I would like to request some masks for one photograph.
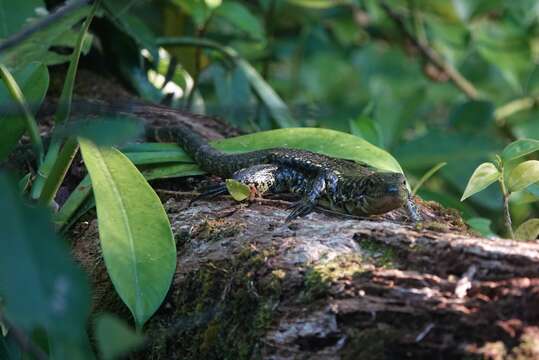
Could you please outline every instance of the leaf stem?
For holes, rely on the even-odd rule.
[[[39,200],[40,204],[49,204],[54,197],[78,149],[78,144],[76,139],[70,139],[61,147],[61,139],[53,136],[51,144],[47,153],[43,164],[38,171],[38,177],[32,189],[32,197]],[[55,125],[64,123],[68,120],[71,110],[71,105],[76,74],[84,40],[89,28],[91,22],[100,4],[101,0],[95,0],[83,24],[78,36],[75,48],[72,54],[64,84],[55,116]]]
[[[10,72],[4,65],[0,64],[0,76],[5,84],[10,94],[17,103],[23,113],[23,117],[26,122],[26,127],[35,150],[37,154],[38,166],[42,164],[44,153],[44,149],[35,118],[30,110],[22,92],[16,81]]]
[[[514,239],[514,234],[512,226],[512,221],[509,208],[509,199],[510,193],[507,189],[505,185],[504,174],[504,168],[503,163],[499,160],[500,173],[499,182],[503,197],[504,215],[504,221],[506,229],[511,239]]]

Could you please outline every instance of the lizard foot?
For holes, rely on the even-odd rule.
[[[313,211],[315,205],[309,202],[304,200],[300,200],[292,205],[290,208],[292,210],[285,220],[285,222],[289,222],[297,218],[308,214]]]

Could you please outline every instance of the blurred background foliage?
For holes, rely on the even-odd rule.
[[[87,46],[83,65],[99,73],[114,76],[138,95],[149,101],[218,116],[246,132],[293,126],[325,127],[353,133],[390,152],[398,159],[413,185],[428,170],[444,161],[448,163],[420,188],[418,195],[460,210],[466,219],[491,221],[494,232],[502,232],[502,198],[495,184],[461,204],[459,199],[473,170],[483,161],[490,161],[511,141],[521,138],[539,138],[539,124],[536,103],[539,98],[538,39],[539,2],[534,0],[387,0],[260,0],[256,1],[222,0],[103,0],[104,10],[92,25],[93,42]],[[512,195],[512,209],[515,226],[538,214],[537,197],[538,185]],[[26,14],[45,4],[49,9],[61,3],[56,1],[31,0],[20,4],[20,23],[11,18],[2,37],[28,20]],[[54,53],[47,65],[61,62],[60,54]],[[69,41],[69,31],[57,40]]]

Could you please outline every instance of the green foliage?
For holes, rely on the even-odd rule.
[[[462,201],[474,194],[484,189],[499,179],[500,173],[494,164],[490,163],[483,163],[477,167],[471,177],[461,198],[461,202]]]
[[[63,63],[67,61],[71,58],[71,54],[61,54],[57,52],[51,51],[51,47],[62,48],[60,47],[75,48],[79,32],[75,25],[79,23],[89,14],[90,6],[83,6],[67,14],[50,25],[40,29],[13,46],[0,52],[0,63],[10,68],[19,68],[27,66],[29,63],[38,61],[48,65]],[[12,35],[20,30],[23,25],[28,26],[33,23],[39,21],[40,16],[46,16],[46,11],[43,5],[43,1],[17,1],[4,0],[0,3],[1,13],[6,14],[6,18],[0,21],[2,23],[13,21],[13,24],[20,24],[18,28],[9,26],[4,33],[7,35]],[[86,36],[82,45],[82,49],[84,53],[89,51],[92,40],[91,36]],[[36,11],[37,7],[30,6],[32,3],[39,4],[40,11]],[[0,38],[5,37],[0,34]]]
[[[136,333],[131,329],[120,319],[110,314],[101,314],[95,321],[95,333],[97,343],[102,359],[106,360],[110,360],[118,358],[139,347],[143,344],[144,339],[140,334]]]
[[[242,201],[248,198],[250,198],[249,197],[251,193],[251,189],[246,185],[233,179],[226,179],[226,186],[228,191],[233,198],[237,201]]]
[[[16,86],[20,88],[23,97],[26,101],[26,105],[31,107],[25,115],[23,111],[19,109],[17,102],[10,96],[4,83],[0,83],[0,98],[4,107],[1,111],[2,119],[2,129],[0,132],[0,161],[3,161],[15,146],[27,128],[28,124],[27,120],[31,123],[35,122],[27,116],[36,112],[43,100],[49,84],[49,74],[46,66],[40,63],[35,62],[27,65],[12,73]]]
[[[491,184],[498,181],[504,198],[505,221],[508,233],[514,238],[511,218],[509,210],[509,198],[511,193],[521,191],[539,182],[539,161],[535,160],[530,160],[522,162],[510,169],[508,165],[514,165],[510,161],[539,150],[535,140],[518,140],[508,145],[504,150],[501,156],[496,155],[497,165],[489,162],[479,165],[475,170],[469,180],[463,195],[462,194],[461,201],[483,190]],[[535,226],[530,225],[534,223],[525,222],[519,229],[518,237],[525,238],[534,233]],[[534,193],[535,187],[530,193],[538,198]]]
[[[58,358],[70,358],[68,354],[76,354],[72,348],[84,349],[86,339],[85,327],[90,308],[90,296],[88,286],[84,275],[71,258],[65,243],[57,236],[51,225],[49,212],[45,209],[27,205],[20,198],[15,184],[11,182],[5,174],[0,173],[0,196],[3,200],[0,204],[0,224],[2,231],[0,246],[0,296],[2,303],[0,310],[9,321],[29,333],[37,329],[46,330],[53,348],[51,352],[65,355]],[[32,222],[31,226],[27,225],[30,218]]]
[[[539,219],[535,218],[534,219],[530,219],[525,222],[519,226],[515,232],[515,239],[519,240],[528,241],[532,241],[536,239],[539,235]]]
[[[20,251],[20,264],[4,263],[10,266],[28,265],[21,274],[33,288],[23,288],[24,301],[17,302],[12,283],[1,283],[6,315],[13,324],[26,332],[38,327],[44,330],[54,357],[81,358],[89,354],[85,336],[77,330],[61,338],[68,327],[82,329],[88,306],[83,300],[66,309],[79,315],[55,324],[52,310],[42,307],[50,277],[61,272],[60,263],[70,264],[51,229],[44,229],[50,221],[43,211],[26,207],[14,195],[30,188],[31,198],[50,206],[78,149],[77,135],[108,145],[125,142],[139,130],[138,124],[105,117],[89,123],[71,121],[71,103],[80,55],[92,50],[91,67],[97,72],[103,65],[144,100],[220,116],[235,126],[255,134],[213,142],[216,147],[230,153],[279,146],[296,147],[367,163],[382,169],[405,172],[419,195],[459,209],[473,229],[488,237],[500,232],[499,215],[503,208],[508,233],[512,233],[511,216],[515,217],[515,239],[531,240],[537,237],[539,186],[539,125],[538,121],[539,72],[536,67],[538,17],[536,0],[426,1],[389,0],[390,9],[402,17],[400,26],[377,1],[283,0],[258,1],[186,0],[135,2],[128,0],[103,0],[92,6],[67,3],[73,9],[53,19],[43,0],[16,1],[0,0],[0,59],[13,94],[20,88],[19,100],[14,102],[3,82],[0,86],[0,162],[6,158],[27,129],[40,160],[40,139],[33,119],[49,87],[48,65],[70,62],[44,164],[20,179],[18,189],[6,183],[0,184],[0,192],[11,191],[9,197],[20,211],[7,214],[8,230],[21,228],[20,243],[4,252],[13,260],[13,251]],[[90,196],[93,184],[87,176],[53,217],[55,224],[63,229],[95,204],[98,210],[102,241],[110,245],[112,237],[124,240],[103,248],[109,270],[119,293],[134,313],[139,328],[161,302],[172,276],[174,251],[164,211],[144,180],[203,174],[178,146],[167,144],[130,144],[121,149],[139,170],[115,150],[94,147],[86,140],[86,152],[95,192],[95,202]],[[100,319],[96,336],[103,357],[111,357],[139,341],[126,328],[110,318]],[[139,252],[166,257],[164,268],[119,255]],[[13,304],[28,307],[28,298],[35,298],[37,306],[28,313],[36,322],[32,323],[19,312],[10,313]],[[13,337],[0,337],[0,356],[17,353]],[[442,66],[411,45],[416,40],[440,55]],[[83,280],[70,290],[88,300]],[[140,270],[149,272],[149,278],[137,284],[133,275]],[[207,343],[220,331],[218,324],[203,337]],[[93,15],[104,15],[99,25],[88,31]],[[146,306],[140,302],[141,294],[152,293]],[[38,265],[53,271],[40,271],[43,277],[36,281]],[[37,245],[33,242],[38,236],[50,239]],[[245,188],[239,188],[236,195],[246,196]],[[107,207],[117,215],[102,215]],[[139,224],[154,224],[159,224],[138,230]],[[488,186],[497,181],[501,190]],[[462,79],[473,89],[463,89]],[[152,238],[151,244],[136,239]],[[31,221],[36,229],[23,225]],[[142,206],[134,200],[150,202]],[[518,203],[518,211],[508,211]],[[21,103],[29,109],[21,112]]]
[[[175,245],[168,218],[158,197],[139,172],[125,156],[113,148],[100,148],[88,140],[79,139],[82,155],[91,178],[96,201],[101,246],[107,270],[118,293],[133,315],[137,325],[140,329],[150,316],[157,310],[168,290],[176,267],[176,254]]]

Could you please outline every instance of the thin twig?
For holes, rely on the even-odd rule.
[[[516,113],[523,111],[530,110],[539,105],[539,98],[529,97],[524,97],[511,101],[506,104],[499,107],[495,110],[494,117],[497,125],[504,126],[506,122],[506,119]]]
[[[26,352],[32,355],[38,360],[47,360],[48,358],[45,352],[40,348],[34,344],[31,340],[22,330],[15,326],[6,319],[0,311],[0,322],[4,323],[9,330],[9,332],[13,337],[13,338],[23,352]]]
[[[387,14],[399,28],[402,32],[414,45],[418,49],[422,56],[445,73],[454,84],[458,88],[469,98],[473,100],[478,98],[479,94],[476,88],[453,67],[448,63],[433,49],[423,42],[417,39],[408,29],[402,16],[390,8],[385,2],[381,1],[381,6]]]

